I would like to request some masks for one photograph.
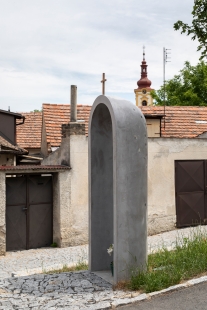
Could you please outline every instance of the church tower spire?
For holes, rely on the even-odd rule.
[[[151,86],[151,81],[148,79],[147,74],[147,67],[148,67],[147,63],[145,59],[145,46],[143,46],[143,59],[141,65],[141,76],[140,80],[137,81],[138,88],[134,90],[135,94],[136,105],[139,106],[146,106],[154,104],[150,93],[153,89],[149,86]]]

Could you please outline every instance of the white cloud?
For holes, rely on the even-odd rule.
[[[199,55],[196,51],[197,44],[184,35],[173,30],[173,23],[179,19],[190,23],[193,0],[184,1],[172,0],[165,1],[151,0],[139,1],[131,0],[98,0],[78,0],[74,1],[62,0],[40,0],[32,1],[28,0],[8,1],[0,0],[1,4],[0,19],[0,38],[1,42],[0,57],[0,109],[6,109],[10,105],[12,111],[29,111],[41,107],[42,102],[61,103],[69,102],[70,85],[75,83],[78,87],[78,102],[84,104],[92,104],[97,95],[101,93],[101,74],[105,71],[107,78],[106,93],[111,96],[122,97],[129,100],[134,101],[133,91],[140,76],[140,65],[142,58],[142,45],[146,45],[146,57],[148,64],[149,77],[152,81],[152,87],[157,88],[162,84],[162,54],[163,46],[172,49],[172,62],[167,64],[166,77],[170,78],[182,68],[185,60],[190,60],[193,64],[197,63]]]

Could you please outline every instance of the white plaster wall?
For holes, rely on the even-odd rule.
[[[88,138],[84,135],[70,135],[70,162],[71,170],[54,174],[53,178],[54,182],[53,203],[53,241],[57,242],[58,246],[63,247],[86,244],[88,241]]]
[[[65,247],[70,246],[71,233],[70,224],[70,214],[71,212],[70,207],[71,193],[70,184],[71,180],[70,169],[59,173],[54,173],[53,178],[53,242],[57,243],[59,247]]]
[[[61,247],[80,245],[88,243],[88,138],[84,135],[79,135],[73,134],[68,137],[63,139],[62,143],[59,149],[51,154],[43,160],[42,164],[62,164],[62,160],[70,162],[71,170],[65,172],[55,173],[53,177],[54,184],[53,189],[53,241],[57,243]]]
[[[148,234],[154,234],[163,231],[171,230],[175,228],[176,219],[175,200],[175,160],[186,160],[207,159],[207,139],[183,139],[161,138],[148,138]]]
[[[88,138],[84,135],[70,135],[70,156],[71,176],[71,211],[70,216],[71,238],[71,245],[75,245],[88,243]]]
[[[5,178],[5,174],[6,173],[0,172],[0,255],[5,255],[6,251],[6,220],[5,216],[6,212],[6,191]]]
[[[41,163],[41,165],[64,165],[68,166],[70,165],[69,161],[70,155],[70,137],[67,137],[62,139],[61,146],[51,153],[46,157],[45,157]]]
[[[207,159],[207,139],[186,139],[148,138],[148,234],[155,234],[164,231],[175,229],[176,218],[175,201],[175,195],[174,166],[175,160],[192,159]],[[59,193],[61,206],[66,205],[63,209],[58,211],[59,213],[60,232],[59,233],[61,246],[84,244],[88,242],[88,138],[83,135],[70,135],[70,166],[71,164],[70,176],[67,180],[61,179]],[[63,198],[68,191],[66,202],[61,201],[61,195]],[[54,217],[56,211],[54,209]]]
[[[193,159],[191,160],[202,159],[207,159],[207,139],[188,139],[148,138],[148,234],[155,234],[160,232],[174,229],[176,221],[175,198],[174,164],[176,160]],[[63,247],[84,244],[88,242],[88,138],[84,135],[70,135],[70,162],[71,170],[54,174],[54,212],[53,216],[54,220],[54,242],[57,242],[59,246]]]

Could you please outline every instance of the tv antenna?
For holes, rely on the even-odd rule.
[[[167,63],[170,62],[171,62],[171,57],[168,56],[171,55],[171,49],[166,49],[168,48],[163,47],[163,80],[164,96],[164,130],[165,128],[165,114],[166,98],[166,93],[165,82],[166,84],[165,75],[165,70],[166,72],[165,68]]]

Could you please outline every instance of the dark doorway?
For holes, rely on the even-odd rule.
[[[6,250],[8,251],[28,249],[46,247],[51,245],[53,238],[52,230],[53,226],[52,216],[53,214],[52,209],[52,176],[36,175],[23,175],[25,176],[7,177],[6,180]]]
[[[197,225],[202,224],[206,224],[207,212],[207,176],[206,172],[207,162],[206,160],[183,160],[179,161],[175,161],[175,182],[176,204],[177,227],[183,227]]]

